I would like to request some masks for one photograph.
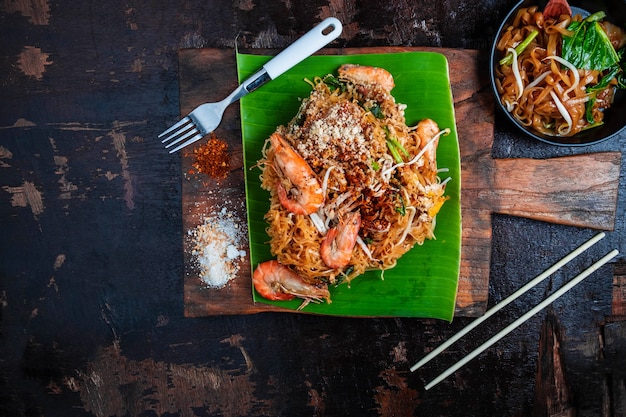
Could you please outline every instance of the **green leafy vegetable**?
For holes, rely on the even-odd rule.
[[[620,62],[619,67],[620,67],[620,71],[616,77],[617,79],[618,84],[618,88],[622,89],[626,89],[626,63],[624,60],[624,49],[621,49],[618,53],[618,54],[620,58]]]
[[[607,88],[610,82],[623,71],[618,64],[611,67],[596,85],[588,87],[586,91],[590,99],[585,103],[585,116],[588,123],[593,124],[595,123],[593,116],[593,108],[596,102],[597,93]]]
[[[610,81],[617,76],[621,69],[618,65],[613,65],[608,71],[601,79],[596,85],[587,88],[587,93],[600,91],[604,89],[608,86]]]
[[[563,36],[562,57],[576,67],[580,69],[601,70],[605,70],[618,64],[620,58],[599,22],[607,15],[603,11],[592,14],[580,22],[575,21],[570,24],[567,29],[574,34],[571,36]]]
[[[323,79],[324,83],[330,87],[332,91],[338,89],[342,92],[346,90],[346,85],[338,79],[338,78],[331,74],[327,74]]]
[[[593,112],[593,108],[595,104],[596,100],[596,96],[594,94],[585,104],[585,117],[588,123],[592,124],[594,123]]]
[[[562,57],[578,69],[585,69],[603,71],[603,76],[597,84],[586,89],[589,99],[585,105],[585,117],[592,127],[602,125],[594,122],[593,109],[597,99],[597,93],[607,88],[613,80],[617,81],[617,88],[626,88],[622,58],[624,50],[617,52],[614,48],[604,29],[599,22],[607,16],[604,12],[600,11],[589,16],[580,22],[574,21],[566,28],[573,34],[569,36],[563,36]]]

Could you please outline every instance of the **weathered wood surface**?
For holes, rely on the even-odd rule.
[[[601,417],[624,415],[626,352],[626,277],[622,255],[436,387],[424,392],[424,384],[614,247],[626,254],[626,202],[625,165],[621,164],[615,228],[601,242],[414,374],[409,367],[473,319],[459,316],[451,323],[402,318],[357,319],[274,313],[187,318],[184,314],[181,156],[167,154],[155,136],[180,116],[178,50],[188,48],[217,48],[232,52],[236,37],[245,48],[283,48],[324,17],[334,14],[344,22],[345,31],[334,47],[424,46],[487,51],[499,20],[516,1],[479,0],[302,2],[265,0],[235,2],[195,0],[159,1],[53,2],[49,0],[7,0],[0,3],[0,315],[0,416],[9,416],[357,416],[554,416],[560,410],[569,415]],[[597,232],[593,229],[494,213],[478,220],[491,223],[488,305],[498,302]],[[492,145],[483,147],[485,156],[500,161],[522,158],[537,160],[614,152],[626,148],[626,131],[607,142],[587,148],[557,148],[525,139],[497,112]],[[488,99],[487,91],[476,97],[456,98],[458,106],[466,106],[464,119],[473,120],[472,101]]]
[[[482,314],[487,306],[490,269],[491,233],[491,215],[496,212],[561,224],[605,230],[613,230],[615,222],[621,158],[620,152],[590,154],[546,159],[515,158],[495,159],[490,155],[493,142],[493,98],[484,70],[485,59],[478,51],[443,48],[378,48],[324,49],[323,54],[354,54],[428,50],[444,54],[448,61],[462,164],[462,211],[463,225],[461,262],[456,316],[476,316]],[[240,224],[246,223],[244,182],[240,125],[237,105],[233,105],[224,116],[223,125],[217,128],[215,134],[228,142],[233,161],[230,174],[226,180],[212,180],[206,174],[190,175],[194,161],[193,146],[183,151],[182,172],[185,177],[182,184],[183,230],[192,230],[208,216],[227,207]],[[209,101],[219,101],[237,86],[235,52],[230,50],[189,49],[179,52],[181,118],[200,104]],[[209,289],[199,278],[193,255],[193,242],[185,237],[185,313],[191,317],[228,314],[247,314],[265,311],[284,311],[279,307],[253,302],[251,292],[250,264],[243,260],[238,275],[225,288]]]

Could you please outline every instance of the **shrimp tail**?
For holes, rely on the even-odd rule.
[[[325,300],[330,304],[330,293],[326,285],[313,285],[306,282],[295,272],[286,266],[281,264],[275,260],[269,260],[258,265],[253,274],[253,283],[256,290],[262,297],[271,300],[291,300],[297,297],[304,300],[299,309],[303,308],[312,301],[318,303]]]

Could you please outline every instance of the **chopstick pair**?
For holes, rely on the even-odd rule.
[[[561,296],[620,253],[614,249],[544,300],[481,345],[461,360],[449,368],[425,386],[426,391],[433,387],[466,364],[512,331],[524,322]],[[441,345],[435,349],[409,369],[413,372],[428,362],[494,314],[535,286],[586,250],[605,237],[605,233],[601,232],[586,242],[502,301],[494,306],[483,315],[475,320]]]

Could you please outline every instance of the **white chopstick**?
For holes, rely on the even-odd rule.
[[[600,240],[605,237],[605,233],[601,232],[564,257],[559,261],[502,301],[494,306],[483,315],[475,320],[452,337],[431,352],[410,368],[411,372],[413,372],[431,360],[461,338],[490,317],[520,296],[538,284],[547,277],[551,275],[563,266],[572,260]]]
[[[449,368],[425,386],[425,390],[429,390],[450,375],[459,369],[492,345],[501,339],[517,327],[568,291],[592,273],[608,262],[618,254],[619,250],[613,250],[562,287],[515,321],[492,337],[461,360]]]

